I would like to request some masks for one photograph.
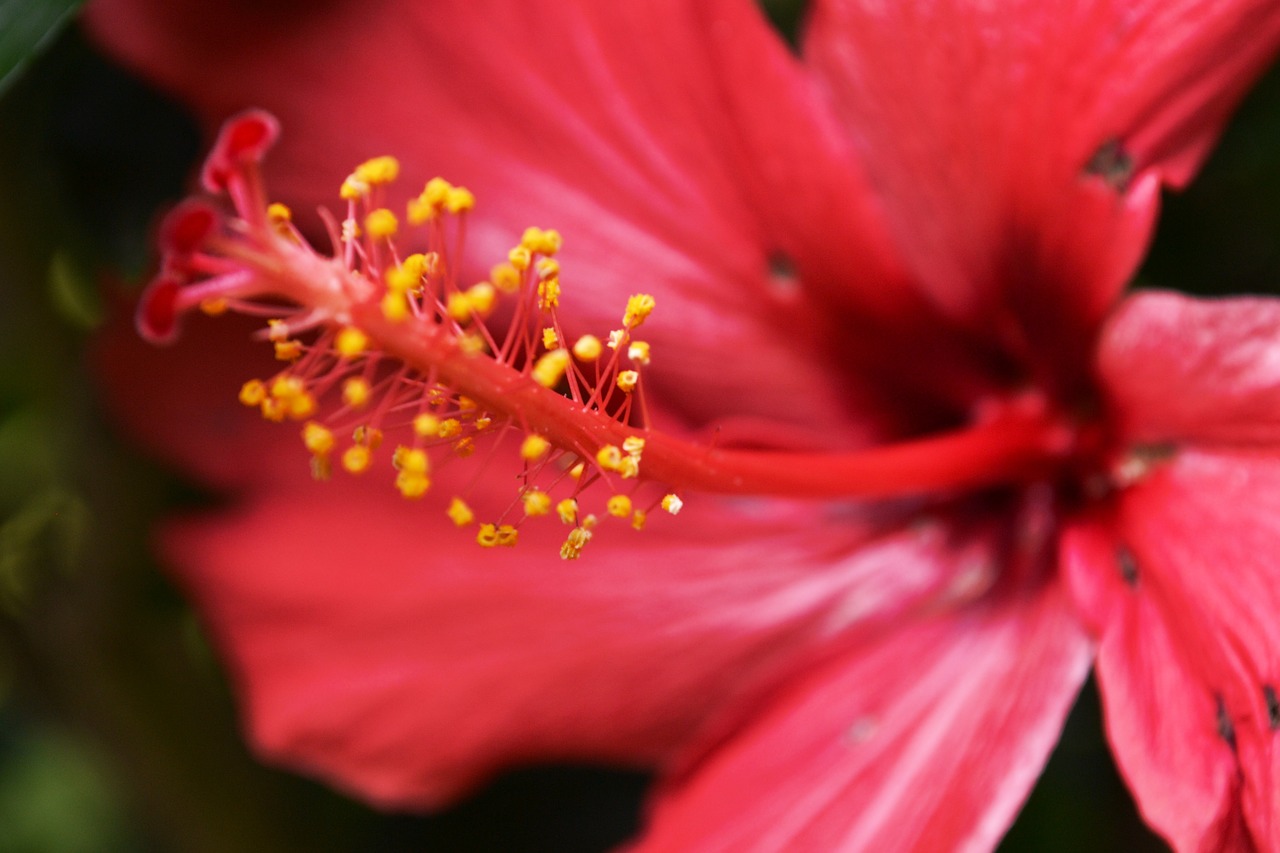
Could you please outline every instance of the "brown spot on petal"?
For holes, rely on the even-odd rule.
[[[1229,746],[1234,753],[1237,746],[1236,735],[1234,726],[1228,714],[1223,697],[1217,696],[1217,717],[1216,721],[1218,734]]]
[[[1106,141],[1097,149],[1086,164],[1084,170],[1085,175],[1099,178],[1118,193],[1122,193],[1127,190],[1136,170],[1132,156],[1127,152],[1119,140],[1114,138]]]
[[[1137,588],[1139,577],[1137,561],[1132,552],[1123,546],[1118,546],[1115,553],[1117,565],[1121,576],[1125,583],[1131,588]]]
[[[1280,728],[1280,697],[1278,697],[1275,687],[1269,684],[1263,686],[1263,694],[1267,709],[1269,726],[1274,731]]]

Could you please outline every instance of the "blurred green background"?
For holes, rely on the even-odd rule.
[[[116,435],[98,406],[87,367],[93,330],[104,312],[99,286],[104,269],[136,282],[150,259],[146,238],[157,211],[179,197],[198,148],[196,133],[181,111],[95,55],[74,27],[74,1],[0,0],[0,853],[105,853],[109,851],[255,851],[326,850],[591,851],[607,849],[630,835],[637,826],[644,776],[577,768],[550,768],[512,773],[454,811],[430,818],[379,815],[309,782],[255,765],[239,744],[229,695],[190,611],[149,556],[146,531],[165,512],[198,504],[206,497],[148,461]],[[1255,90],[1200,179],[1183,195],[1169,199],[1158,240],[1141,280],[1200,293],[1276,292],[1280,277],[1280,74],[1273,73]],[[1142,825],[1109,760],[1093,687],[1088,688],[1046,773],[1002,851],[1136,851],[1165,849]],[[793,32],[802,3],[784,0],[764,4],[784,31]]]

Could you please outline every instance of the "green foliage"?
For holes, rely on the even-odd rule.
[[[0,0],[0,95],[21,75],[32,58],[47,46],[73,17],[83,0]]]

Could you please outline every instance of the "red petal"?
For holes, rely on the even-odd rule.
[[[1097,357],[1102,380],[1127,434],[1134,440],[1153,442],[1184,439],[1205,442],[1280,442],[1280,300],[1264,298],[1236,298],[1211,302],[1169,293],[1141,293],[1127,299],[1104,332]]]
[[[1188,179],[1247,85],[1269,62],[1280,40],[1280,7],[1269,0],[1128,0],[978,3],[955,0],[826,0],[818,3],[805,46],[883,194],[892,229],[925,286],[958,317],[978,326],[1011,307],[1021,318],[1032,344],[1061,353],[1063,369],[1084,352],[1095,327],[1139,261],[1157,207],[1156,180],[1180,185]]]
[[[546,521],[524,525],[518,551],[485,551],[443,519],[441,510],[394,499],[389,483],[372,490],[344,478],[323,486],[269,495],[234,516],[190,522],[169,531],[167,549],[233,667],[252,740],[270,757],[328,778],[386,806],[424,806],[450,799],[501,765],[551,758],[662,764],[700,733],[725,726],[763,689],[831,644],[971,590],[973,578],[954,570],[988,552],[990,541],[921,527],[869,543],[850,526],[778,509],[758,517],[735,506],[730,513],[693,502],[674,520],[653,519],[644,535],[604,522],[578,564],[557,558],[564,527]]]
[[[1074,530],[1064,541],[1064,563],[1080,604],[1101,635],[1099,675],[1113,750],[1147,820],[1181,851],[1240,849],[1224,841],[1242,833],[1262,850],[1280,847],[1276,733],[1280,725],[1280,623],[1280,573],[1274,557],[1280,550],[1280,457],[1272,455],[1187,450],[1124,493],[1114,511]],[[1120,560],[1131,580],[1123,581]]]
[[[668,788],[659,800],[642,850],[718,851],[831,850],[985,850],[995,847],[1039,774],[1089,666],[1091,649],[1057,587],[1051,587],[907,625],[881,643],[851,649],[778,696],[747,730],[715,752],[686,779]]]

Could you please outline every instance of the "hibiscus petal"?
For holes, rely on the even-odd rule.
[[[883,626],[919,605],[934,607],[974,592],[972,572],[958,571],[990,552],[990,534],[920,526],[868,542],[864,526],[849,518],[841,524],[772,505],[690,505],[675,519],[654,518],[643,535],[606,520],[578,563],[562,563],[556,554],[565,528],[550,522],[525,524],[518,553],[477,548],[471,532],[454,530],[439,511],[387,497],[390,489],[346,480],[301,491],[271,493],[234,514],[179,523],[165,538],[167,555],[180,572],[232,668],[252,741],[270,758],[317,773],[388,807],[434,805],[462,792],[501,765],[564,758],[662,765],[701,731],[726,725],[752,697],[832,641]]]
[[[990,850],[1003,834],[1041,770],[1089,666],[1092,649],[1056,585],[906,625],[879,643],[854,647],[776,697],[747,730],[711,755],[686,778],[667,787],[657,804],[641,850]]]
[[[891,227],[923,284],[952,315],[975,326],[1010,308],[1042,351],[1046,333],[1064,365],[1085,351],[1090,334],[1135,268],[1147,240],[1158,201],[1156,180],[1180,185],[1190,177],[1248,84],[1267,65],[1280,41],[1280,8],[1268,0],[1079,0],[979,3],[956,0],[824,0],[816,6],[805,47],[886,201]],[[1014,350],[1028,342],[1009,337]]]
[[[564,310],[574,332],[598,332],[618,324],[626,295],[651,288],[660,307],[643,331],[655,348],[651,387],[666,386],[691,417],[704,420],[727,413],[797,420],[826,430],[848,432],[860,392],[856,375],[835,379],[825,365],[848,331],[849,313],[834,316],[824,303],[857,290],[860,317],[868,307],[909,318],[900,266],[848,160],[847,146],[831,128],[802,70],[750,0],[557,1],[333,2],[304,14],[261,4],[94,0],[86,14],[91,30],[112,49],[196,108],[209,128],[250,103],[278,114],[285,134],[265,168],[271,190],[302,210],[333,202],[340,181],[353,165],[374,153],[400,156],[410,186],[438,172],[477,191],[479,206],[468,227],[475,272],[501,258],[527,224],[558,228],[566,236]]]
[[[1099,346],[1098,367],[1104,386],[1128,436],[1137,441],[1156,442],[1187,439],[1199,442],[1250,443],[1276,443],[1280,436],[1280,300],[1264,298],[1235,298],[1210,302],[1171,293],[1141,293],[1128,298],[1107,325]]]
[[[1274,616],[1280,609],[1280,577],[1273,557],[1280,552],[1280,459],[1268,454],[1187,449],[1122,494],[1112,512],[1079,526],[1065,538],[1063,561],[1083,611],[1100,632],[1099,675],[1111,744],[1147,820],[1180,851],[1249,849],[1228,843],[1235,837],[1248,838],[1262,850],[1279,845],[1276,730],[1280,725],[1280,628]]]

